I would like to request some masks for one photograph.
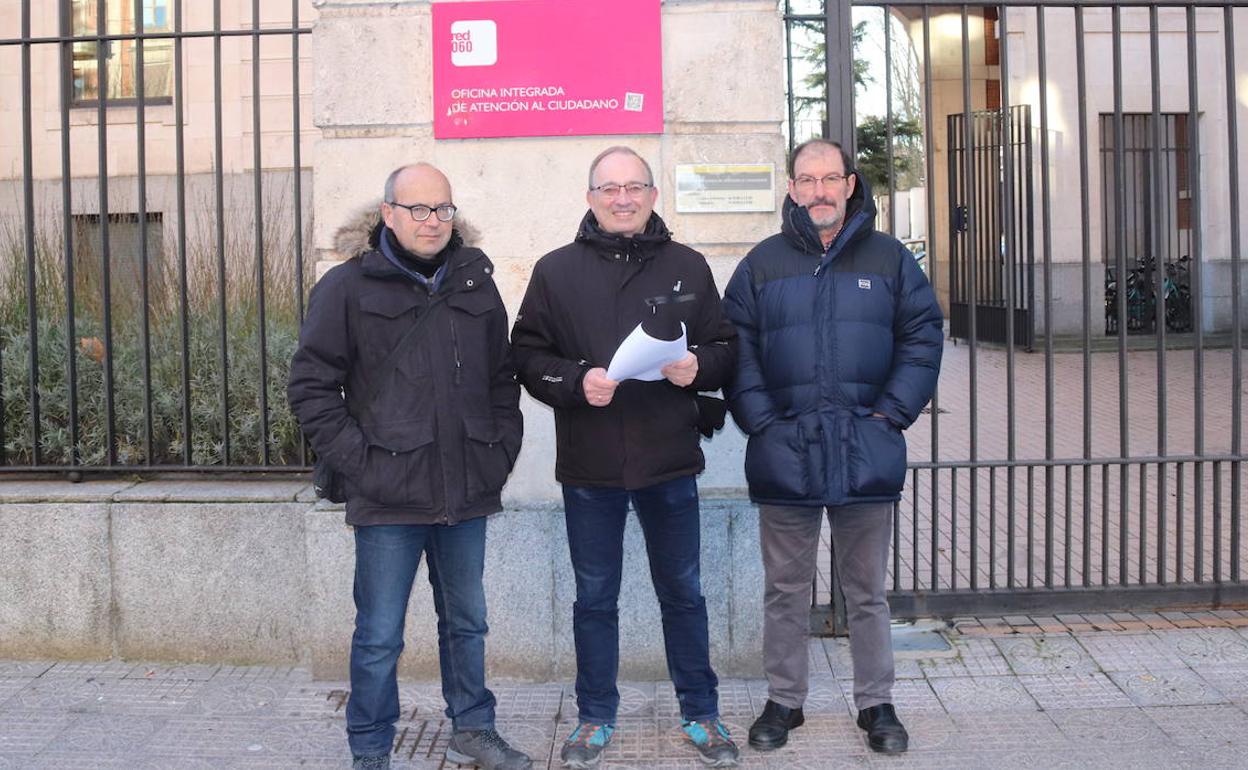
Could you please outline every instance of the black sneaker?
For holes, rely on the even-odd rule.
[[[476,731],[458,731],[453,733],[446,752],[447,762],[478,767],[487,770],[530,770],[532,763],[528,756],[514,749],[493,729]]]
[[[892,704],[886,703],[860,710],[857,719],[857,725],[867,732],[867,743],[873,751],[886,754],[902,754],[908,749],[908,734],[896,715]]]
[[[389,770],[391,766],[389,754],[385,755],[367,756],[353,756],[353,761],[352,770]]]

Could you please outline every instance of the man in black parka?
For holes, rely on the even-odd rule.
[[[537,263],[513,329],[513,346],[520,380],[534,397],[554,408],[557,444],[556,479],[562,483],[567,531],[577,590],[573,624],[577,661],[578,726],[560,751],[565,767],[584,768],[598,764],[614,728],[618,705],[618,608],[625,521],[630,500],[645,535],[652,577],[661,609],[668,668],[677,693],[686,735],[710,766],[734,766],[738,751],[719,719],[716,676],[710,665],[706,608],[700,585],[700,520],[696,477],[705,464],[699,444],[697,391],[720,389],[734,368],[736,334],[722,312],[714,280],[703,255],[674,241],[661,218],[652,212],[657,194],[649,165],[630,148],[612,147],[600,154],[590,166],[587,211],[574,242],[547,254]],[[664,320],[676,337],[683,322],[689,348],[683,358],[662,368],[660,380],[615,382],[605,372],[618,346],[640,323]]]
[[[446,758],[451,762],[509,770],[530,768],[530,758],[510,748],[494,729],[495,697],[485,685],[486,606],[482,581],[487,515],[501,510],[500,492],[518,454],[523,429],[508,344],[506,312],[492,277],[493,265],[482,251],[465,245],[447,177],[426,163],[397,168],[387,180],[379,219],[374,209],[345,251],[351,258],[330,270],[314,287],[290,372],[289,402],[316,453],[346,479],[346,522],[354,527],[356,559],[354,595],[357,612],[350,660],[351,696],[346,709],[348,739],[357,770],[388,768],[399,710],[396,674],[409,595],[422,553],[426,554],[438,625],[442,688],[453,730]]]

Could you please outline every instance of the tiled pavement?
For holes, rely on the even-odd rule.
[[[898,758],[872,755],[853,723],[848,650],[843,640],[812,640],[812,689],[807,705],[807,726],[795,731],[788,747],[767,755],[744,749],[743,768],[1120,768],[1248,768],[1248,615],[1223,610],[1224,626],[1181,627],[1156,614],[1026,619],[962,619],[943,632],[951,649],[938,653],[899,653],[895,701],[911,733],[911,752]],[[93,663],[0,661],[0,768],[122,768],[126,770],[224,768],[341,768],[350,766],[343,729],[347,684],[315,680],[302,669],[154,665],[114,661]],[[619,727],[603,768],[700,768],[676,729],[677,706],[670,682],[623,684]],[[537,767],[557,766],[557,741],[570,730],[576,709],[570,683],[495,683],[500,731],[537,759]],[[394,753],[395,768],[442,768],[448,733],[437,683],[402,683],[402,716]],[[731,729],[741,739],[767,697],[762,681],[730,680],[721,683],[721,710]],[[1200,613],[1170,613],[1189,625]]]

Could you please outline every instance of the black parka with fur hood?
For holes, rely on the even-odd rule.
[[[506,312],[493,279],[493,265],[483,252],[463,242],[474,234],[459,218],[448,246],[445,272],[435,294],[397,268],[377,249],[383,226],[374,205],[338,232],[336,249],[349,260],[331,269],[314,287],[291,368],[287,397],[314,450],[347,478],[346,519],[352,525],[405,524],[450,524],[500,511],[500,492],[521,447],[522,419],[508,342]],[[407,329],[427,312],[425,323],[383,367]],[[371,403],[362,402],[371,389],[376,394]]]

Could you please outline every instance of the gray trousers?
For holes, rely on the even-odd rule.
[[[764,667],[771,701],[790,708],[802,707],[808,692],[808,647],[812,582],[814,578],[823,509],[812,507],[760,505],[760,536],[765,572],[764,629]],[[887,561],[892,537],[892,504],[886,503],[829,507],[827,511],[835,553],[835,569],[845,597],[854,675],[854,704],[859,710],[891,701],[894,668],[886,590]]]

